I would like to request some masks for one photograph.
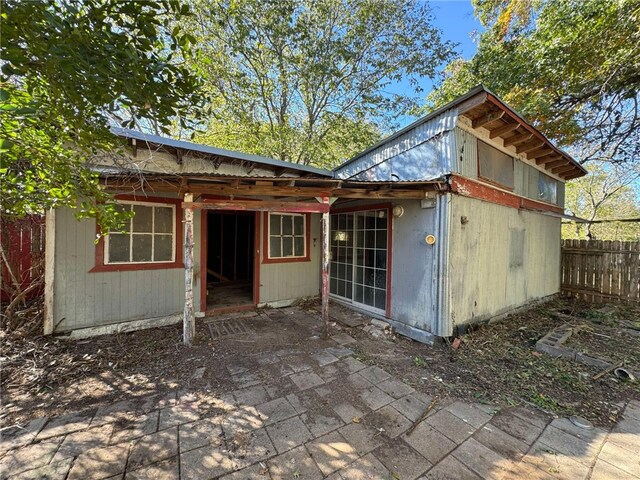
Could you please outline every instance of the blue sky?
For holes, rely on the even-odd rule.
[[[482,28],[480,24],[473,14],[473,8],[469,0],[432,0],[428,3],[431,5],[435,18],[434,24],[442,31],[444,40],[445,39],[459,44],[455,51],[461,56],[466,59],[471,58],[475,53],[477,48],[472,38],[472,33]],[[433,80],[424,78],[420,84],[424,91],[423,95],[426,96],[433,88]],[[404,89],[409,88],[408,83],[401,83],[387,89],[393,92],[399,92]],[[407,116],[400,119],[402,127],[409,123],[416,118]]]

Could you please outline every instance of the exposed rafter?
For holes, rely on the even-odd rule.
[[[564,157],[563,156],[554,152],[548,155],[536,158],[536,164],[541,165],[545,165],[550,162],[552,162],[560,159]]]
[[[505,113],[504,111],[494,111],[487,114],[472,121],[472,127],[475,129],[497,120],[503,117]]]
[[[537,138],[535,139],[527,142],[523,144],[516,147],[516,153],[520,154],[523,153],[529,152],[537,149],[541,147],[541,146],[545,144]]]
[[[490,130],[489,136],[492,140],[497,137],[500,137],[505,134],[515,130],[521,126],[519,123],[508,123],[495,128]]]
[[[519,144],[529,140],[533,137],[533,134],[529,133],[526,133],[522,134],[517,134],[504,140],[503,145],[504,147],[508,147],[510,146]]]

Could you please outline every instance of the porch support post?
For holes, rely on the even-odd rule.
[[[329,259],[330,229],[330,216],[328,211],[322,213],[322,288],[321,292],[322,306],[323,336],[326,340],[329,336]],[[324,204],[329,204],[329,198],[323,197],[321,202]]]
[[[193,244],[194,240],[193,233],[193,209],[188,207],[184,209],[184,254],[185,276],[185,299],[183,325],[183,340],[185,345],[190,346],[195,336],[194,304],[193,297],[193,266],[194,262],[193,249]],[[193,194],[187,192],[184,196],[184,203],[193,203]]]

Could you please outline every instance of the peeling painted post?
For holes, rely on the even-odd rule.
[[[193,209],[188,207],[184,209],[184,254],[185,276],[185,299],[183,325],[183,340],[185,345],[190,346],[195,336],[194,303],[193,298],[193,266],[194,262],[193,251]],[[184,196],[184,203],[193,203],[193,194],[187,192]]]
[[[322,213],[322,292],[321,290],[322,306],[323,336],[326,340],[329,336],[329,255],[330,233],[330,215],[328,211]],[[324,197],[322,199],[322,203],[329,204],[329,199]]]

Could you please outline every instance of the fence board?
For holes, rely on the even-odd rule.
[[[597,240],[572,240],[568,239],[562,241],[561,276],[562,274],[561,290],[563,294],[574,296],[593,302],[601,302],[615,300],[626,302],[640,302],[640,242]]]

